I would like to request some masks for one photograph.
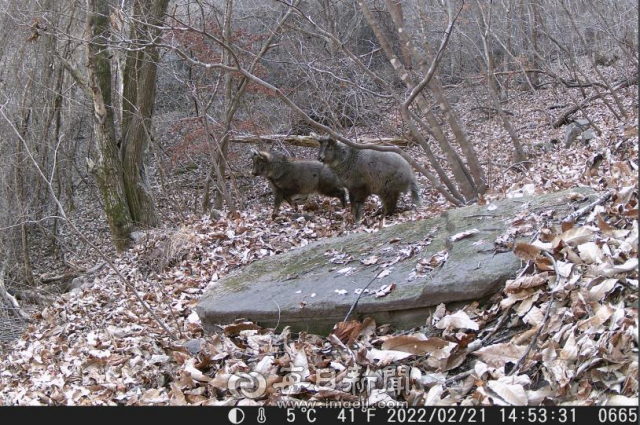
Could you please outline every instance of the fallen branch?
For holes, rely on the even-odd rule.
[[[59,281],[64,280],[70,280],[75,278],[79,276],[81,272],[73,271],[75,272],[62,273],[64,274],[52,276],[48,275],[41,275],[40,278],[40,282],[43,283],[50,283]]]
[[[354,310],[358,303],[360,299],[368,288],[375,280],[379,274],[376,274],[376,276],[370,280],[368,284],[365,286],[351,306],[344,319],[343,318],[343,322],[346,322],[351,314]]]
[[[579,209],[565,217],[562,221],[562,223],[571,223],[586,214],[596,206],[602,204],[608,200],[612,196],[612,192],[609,191],[593,202]]]
[[[517,162],[511,165],[504,170],[502,174],[503,175],[511,169],[517,169],[521,167],[522,168],[518,171],[526,171],[526,167],[525,164],[529,164],[529,165],[533,164],[533,162],[528,160],[524,160],[524,161]]]
[[[509,315],[510,308],[507,308],[500,317],[496,324],[486,336],[482,338],[482,346],[486,345],[489,341],[497,332],[502,326],[505,322]]]
[[[611,92],[607,92],[605,93],[599,93],[589,97],[583,101],[579,104],[567,109],[553,122],[552,127],[554,128],[558,128],[565,124],[569,116],[586,106],[587,104],[596,99],[603,97],[604,95],[611,94]],[[612,92],[615,92],[620,89],[628,87],[633,84],[638,80],[629,78],[624,81],[613,87]]]
[[[467,377],[476,371],[472,368],[468,370],[455,375],[445,380],[445,385],[450,385],[450,384],[459,380]]]
[[[91,274],[96,272],[102,268],[107,264],[106,262],[102,262],[93,267],[86,272],[87,274]]]
[[[64,280],[70,280],[75,278],[83,274],[90,274],[94,273],[99,270],[106,265],[106,262],[102,262],[88,270],[84,268],[78,268],[74,271],[52,276],[50,275],[40,275],[40,283],[50,283],[59,281]],[[70,264],[69,262],[65,264]]]
[[[477,107],[471,108],[472,112],[474,110],[478,110],[488,116],[493,116],[498,115],[498,111],[494,108],[481,106],[482,107]],[[504,113],[511,116],[515,116],[516,115],[512,112],[507,110],[503,110]]]
[[[12,294],[7,295],[14,295],[15,299],[19,299],[29,304],[46,305],[52,304],[55,300],[55,296],[51,295],[46,295],[41,293],[36,290],[26,289],[20,290],[12,288],[9,290]]]
[[[16,298],[7,291],[5,286],[4,279],[4,268],[0,273],[0,297],[4,299],[11,307],[13,312],[14,312],[22,319],[29,322],[31,321],[30,316],[22,310]]]
[[[230,142],[239,143],[285,143],[296,146],[317,148],[319,145],[316,138],[311,136],[293,135],[279,135],[256,136],[250,135],[239,136],[241,135],[233,136],[229,139]],[[405,147],[409,145],[410,141],[406,139],[398,138],[364,138],[359,140],[359,143],[377,145],[390,145],[394,146]]]

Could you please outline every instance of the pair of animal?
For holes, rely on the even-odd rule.
[[[396,153],[353,148],[328,136],[318,138],[320,146],[318,154],[318,161],[301,160],[287,157],[283,154],[252,150],[253,175],[267,178],[274,193],[274,206],[272,217],[276,218],[280,205],[284,199],[296,209],[295,196],[317,193],[340,199],[342,206],[346,209],[346,191],[348,191],[352,215],[356,223],[360,222],[363,213],[362,208],[368,196],[375,194],[382,199],[384,215],[390,215],[395,211],[399,197],[403,193],[409,191],[416,206],[421,205],[419,190],[411,167],[407,161]]]

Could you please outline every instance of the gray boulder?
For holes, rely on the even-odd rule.
[[[595,200],[595,192],[587,188],[578,188],[564,192],[503,200],[495,203],[495,208],[477,205],[454,209],[431,219],[392,226],[371,234],[361,233],[323,240],[283,254],[259,260],[214,284],[204,293],[196,310],[205,328],[212,332],[218,330],[217,324],[228,324],[239,318],[246,318],[268,327],[291,326],[293,330],[323,333],[330,331],[335,323],[342,321],[358,297],[357,292],[371,282],[368,293],[361,297],[349,319],[372,317],[379,323],[389,323],[399,328],[407,328],[424,325],[431,310],[440,303],[451,303],[482,299],[498,291],[506,280],[514,276],[522,264],[511,251],[502,252],[494,250],[494,241],[511,227],[514,219],[528,213],[538,214],[552,210],[556,223],[573,211],[569,193],[579,192]],[[448,260],[431,271],[426,261],[442,250],[448,252]],[[395,283],[395,288],[384,296],[376,297],[376,290]],[[471,230],[470,236],[452,241],[452,236]],[[376,278],[385,268],[391,272],[380,278]]]

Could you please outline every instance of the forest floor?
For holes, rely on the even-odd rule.
[[[246,321],[221,326],[219,335],[206,334],[194,310],[202,291],[234,270],[263,257],[282,253],[324,238],[355,232],[377,232],[381,223],[373,214],[380,206],[374,197],[367,202],[364,223],[355,227],[337,201],[316,197],[297,212],[284,204],[278,218],[271,220],[272,199],[266,181],[250,176],[250,145],[233,144],[231,154],[239,213],[198,214],[206,157],[167,166],[161,180],[156,170],[157,199],[164,228],[139,232],[133,247],[118,256],[112,249],[96,190],[90,184],[79,189],[77,206],[69,217],[113,261],[118,273],[106,265],[86,273],[104,260],[70,234],[64,238],[65,262],[52,263],[45,253],[33,259],[41,280],[69,273],[79,287],[64,293],[50,283],[47,306],[30,305],[31,320],[21,337],[0,345],[0,404],[51,405],[273,405],[283,402],[325,403],[332,401],[414,405],[638,405],[638,87],[634,85],[619,92],[627,117],[618,119],[604,102],[596,100],[584,108],[601,133],[587,143],[578,140],[570,149],[563,146],[565,126],[555,129],[550,124],[581,90],[549,85],[539,91],[517,93],[505,106],[520,138],[531,155],[528,168],[511,167],[512,144],[497,117],[488,117],[477,108],[480,103],[462,89],[456,106],[485,168],[490,189],[480,202],[587,186],[609,196],[571,224],[546,225],[545,217],[514,218],[510,231],[496,245],[508,246],[515,236],[531,238],[531,244],[522,244],[514,251],[523,261],[523,270],[489,300],[471,303],[454,313],[442,305],[417,329],[397,329],[369,320],[338,323],[331,335],[292,334],[287,328],[266,329]],[[383,222],[385,227],[438,214],[452,207],[420,176],[424,206],[415,211],[401,200],[399,213]],[[313,157],[313,149],[278,146],[297,156]],[[256,396],[243,386],[248,380],[264,386]],[[417,147],[409,147],[411,155],[427,163]],[[368,129],[369,134],[389,136],[386,129]]]

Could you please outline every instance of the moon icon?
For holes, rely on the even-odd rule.
[[[234,408],[229,411],[228,416],[230,422],[235,425],[243,422],[245,418],[245,414],[244,413],[241,409],[237,408]]]

